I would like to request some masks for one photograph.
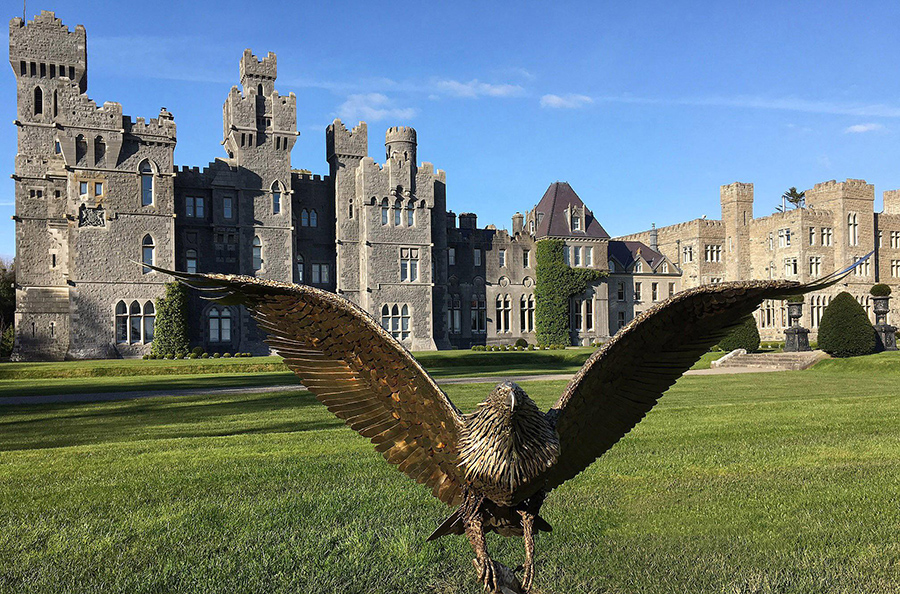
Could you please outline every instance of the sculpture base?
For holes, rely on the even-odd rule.
[[[877,340],[877,351],[894,351],[898,350],[896,339],[897,328],[887,324],[878,324],[874,326]]]
[[[784,352],[805,352],[811,350],[809,343],[809,330],[805,328],[797,326],[793,326],[785,329],[785,343]]]

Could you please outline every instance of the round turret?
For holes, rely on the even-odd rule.
[[[389,159],[394,155],[399,155],[406,160],[410,160],[415,163],[416,155],[417,138],[415,129],[411,127],[401,126],[389,128],[386,133],[385,147],[386,149],[386,158]]]

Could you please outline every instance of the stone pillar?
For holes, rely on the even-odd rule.
[[[877,338],[877,350],[882,351],[893,351],[897,350],[896,339],[897,328],[887,323],[887,314],[889,311],[889,296],[875,296],[873,299],[876,318],[876,323],[874,326]]]
[[[785,329],[785,352],[797,352],[810,351],[809,340],[809,330],[800,326],[799,320],[802,316],[802,302],[788,303],[788,309],[789,327]]]

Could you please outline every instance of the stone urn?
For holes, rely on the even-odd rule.
[[[800,326],[800,320],[802,316],[803,302],[788,302],[788,326],[785,330],[785,352],[803,352],[811,350],[809,343],[809,330]]]
[[[897,328],[887,323],[887,315],[890,309],[889,304],[890,296],[872,296],[873,308],[876,318],[876,322],[874,326],[878,342],[877,347],[879,351],[893,351],[897,350],[896,337]]]

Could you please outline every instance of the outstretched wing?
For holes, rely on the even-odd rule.
[[[295,285],[246,276],[183,273],[157,269],[223,303],[245,305],[268,335],[266,342],[283,357],[286,365],[299,376],[303,384],[332,412],[365,437],[369,438],[388,461],[418,482],[428,485],[436,497],[449,505],[458,505],[462,500],[461,483],[457,474],[459,432],[463,422],[461,413],[408,351],[365,312],[347,300],[332,293],[304,285]]]
[[[742,281],[704,286],[683,292],[641,314],[590,357],[580,371],[571,380],[558,402],[548,413],[560,437],[560,454],[557,464],[537,480],[546,482],[544,489],[553,489],[581,472],[631,430],[651,409],[666,390],[706,352],[765,300],[820,290],[840,281],[853,267],[805,285],[789,281]]]

